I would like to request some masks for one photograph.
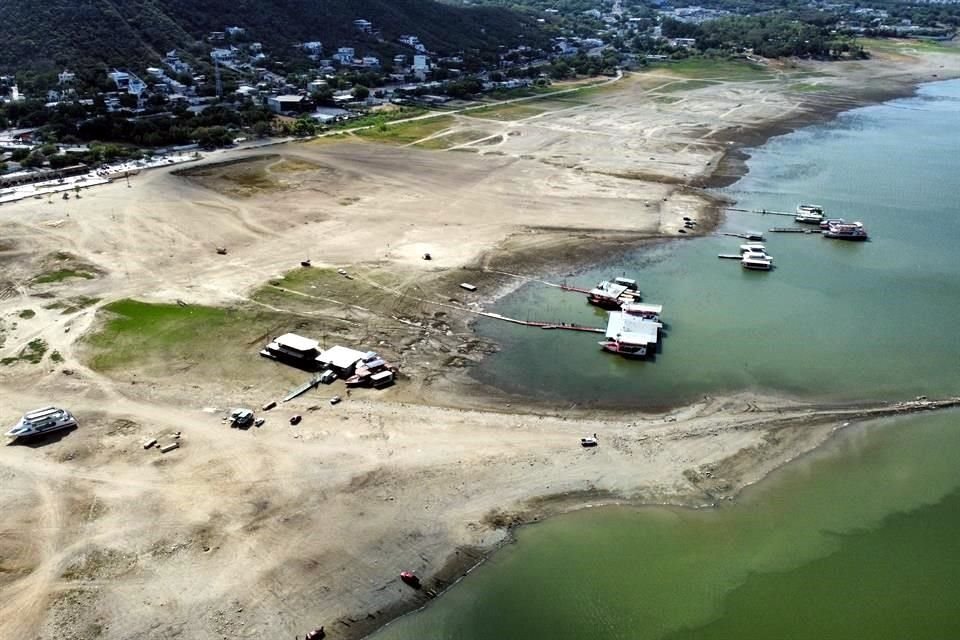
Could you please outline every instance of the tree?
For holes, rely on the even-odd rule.
[[[136,95],[128,93],[124,93],[119,96],[119,101],[121,106],[125,108],[130,109],[135,108],[138,104],[138,98]]]
[[[22,166],[30,168],[37,168],[43,166],[46,160],[46,158],[42,152],[38,150],[32,152],[20,162]]]
[[[307,137],[315,135],[317,128],[315,122],[307,116],[303,116],[295,122],[291,130],[292,134],[298,137]]]
[[[193,134],[197,144],[204,148],[213,148],[226,146],[232,144],[234,138],[226,127],[220,126],[213,126],[211,127],[198,127]]]
[[[253,132],[256,136],[261,138],[268,137],[272,132],[272,124],[268,121],[259,121],[254,124],[252,128]]]
[[[362,85],[358,85],[354,87],[352,93],[353,97],[357,100],[365,100],[369,97],[370,91],[368,88]]]

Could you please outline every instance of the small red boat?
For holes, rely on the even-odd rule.
[[[420,589],[421,585],[420,579],[411,571],[404,571],[400,573],[400,579],[406,584],[416,589]]]

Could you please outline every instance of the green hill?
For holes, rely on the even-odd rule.
[[[38,71],[99,66],[140,66],[156,62],[168,49],[177,48],[203,54],[197,43],[211,31],[221,31],[228,26],[244,26],[250,39],[262,42],[275,56],[282,57],[294,42],[320,40],[328,47],[351,44],[375,44],[374,38],[356,33],[352,22],[359,17],[370,20],[388,43],[404,33],[416,34],[431,49],[446,53],[467,49],[493,50],[499,45],[511,45],[539,38],[536,22],[506,9],[486,7],[459,7],[425,0],[74,0],[2,0],[0,10],[0,72]]]

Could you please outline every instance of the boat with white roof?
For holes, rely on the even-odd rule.
[[[824,220],[825,214],[822,206],[810,204],[799,204],[796,209],[796,213],[794,218],[795,222],[807,224],[818,224]]]
[[[829,225],[827,229],[821,232],[824,237],[834,239],[857,241],[864,241],[868,239],[868,234],[865,228],[861,222],[853,222],[851,223],[839,223]]]
[[[58,431],[77,427],[78,423],[74,416],[66,409],[51,406],[32,411],[25,414],[12,429],[5,434],[9,438],[18,439],[44,435]]]
[[[772,259],[772,257],[767,253],[765,245],[758,243],[749,243],[745,244],[741,244],[739,248],[741,256],[748,253],[757,253],[765,255]]]
[[[604,341],[598,344],[606,351],[630,358],[643,358],[655,353],[661,330],[663,326],[660,320],[662,305],[631,303],[624,305],[621,311],[610,312]]]
[[[773,267],[773,261],[771,257],[764,253],[752,252],[742,253],[741,261],[741,265],[744,269],[755,270],[770,271]]]

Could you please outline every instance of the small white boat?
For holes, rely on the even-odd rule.
[[[26,413],[10,431],[4,435],[13,439],[44,435],[50,433],[79,426],[76,418],[67,410],[51,406]]]
[[[804,204],[799,204],[796,209],[795,221],[799,223],[810,224],[819,224],[823,221],[825,216],[823,207],[818,205]]]
[[[768,271],[772,269],[773,259],[764,253],[758,253],[750,252],[748,253],[744,253],[741,259],[741,264],[743,268],[753,270],[759,270]]]

